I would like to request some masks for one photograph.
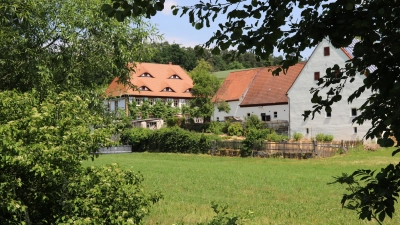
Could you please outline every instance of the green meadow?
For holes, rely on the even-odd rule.
[[[208,221],[215,215],[211,207],[211,202],[228,205],[228,211],[233,214],[243,214],[249,210],[253,212],[253,217],[242,224],[378,224],[374,221],[363,221],[359,220],[356,212],[341,207],[340,201],[345,190],[345,186],[338,184],[327,185],[333,181],[333,176],[338,176],[343,173],[350,173],[357,169],[378,169],[390,163],[399,162],[400,156],[391,157],[392,149],[382,149],[374,152],[369,152],[360,150],[328,158],[302,160],[277,158],[239,158],[202,155],[169,154],[153,153],[142,153],[103,155],[93,161],[83,162],[88,166],[98,166],[113,163],[117,163],[123,167],[142,172],[145,179],[143,184],[145,188],[152,191],[156,190],[163,193],[164,198],[153,206],[150,215],[146,217],[144,224],[195,224]],[[400,224],[400,215],[395,213],[393,219],[387,219],[384,224]]]

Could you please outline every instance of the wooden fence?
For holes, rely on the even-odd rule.
[[[361,141],[347,141],[325,142],[319,142],[315,141],[309,142],[283,142],[264,142],[260,144],[253,144],[252,157],[267,157],[300,158],[304,159],[308,158],[321,157],[329,157],[334,155],[340,152],[347,152],[349,148],[353,148],[364,143]],[[242,145],[242,141],[221,141],[219,142],[214,142],[211,151],[211,155],[228,156],[240,156],[240,150]]]

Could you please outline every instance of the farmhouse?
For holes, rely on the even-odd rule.
[[[286,74],[281,73],[280,76],[273,76],[272,71],[277,67],[268,67],[239,71],[230,73],[223,83],[221,87],[213,98],[213,102],[217,103],[221,101],[224,101],[228,103],[231,109],[229,113],[219,111],[217,107],[214,108],[214,114],[212,120],[217,121],[223,121],[227,118],[233,117],[242,119],[253,114],[258,116],[263,121],[289,121],[289,109],[288,100],[286,93],[303,68],[306,63],[298,63],[290,68]]]
[[[325,75],[326,68],[333,67],[336,63],[340,68],[344,68],[345,62],[353,57],[352,53],[355,41],[348,47],[339,49],[335,48],[325,39],[316,47],[300,74],[294,82],[287,93],[289,100],[289,122],[290,126],[289,133],[292,136],[295,132],[300,133],[307,139],[311,139],[320,133],[333,135],[335,140],[362,140],[370,127],[365,124],[363,125],[353,124],[352,120],[359,114],[358,110],[371,93],[367,90],[351,103],[347,102],[348,97],[363,84],[365,78],[365,74],[359,74],[352,83],[347,82],[345,88],[341,91],[342,99],[338,102],[334,103],[332,107],[332,112],[328,113],[324,111],[320,114],[316,114],[314,119],[308,118],[305,122],[302,115],[307,110],[312,110],[313,105],[310,100],[312,96],[309,89],[317,87],[317,80],[321,77]]]
[[[170,102],[173,107],[182,107],[182,105],[188,104],[190,99],[192,98],[191,91],[193,86],[193,82],[189,75],[178,65],[166,64],[144,63],[137,63],[134,71],[130,72],[131,83],[138,88],[135,90],[118,83],[118,77],[113,80],[106,90],[106,94],[108,98],[107,103],[110,111],[114,111],[120,109],[125,110],[126,114],[129,115],[128,104],[134,102],[137,106],[142,105],[144,101],[148,101],[151,106],[157,101],[162,101],[166,103]],[[136,119],[143,119],[138,114]]]

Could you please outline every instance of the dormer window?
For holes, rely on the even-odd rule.
[[[144,73],[139,76],[140,77],[148,77],[153,78],[153,76],[148,73]]]
[[[193,88],[189,88],[183,93],[191,93],[192,89]]]
[[[170,75],[169,79],[182,79],[177,75],[175,74],[171,76]]]
[[[167,87],[163,89],[162,92],[174,92],[174,90],[169,87]]]
[[[148,87],[144,86],[142,86],[138,88],[140,92],[141,91],[151,91]]]

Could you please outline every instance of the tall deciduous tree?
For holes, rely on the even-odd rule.
[[[102,114],[104,110],[98,89],[116,76],[127,82],[128,69],[125,64],[130,61],[136,61],[147,55],[148,51],[144,44],[149,38],[153,28],[140,17],[132,18],[121,24],[100,12],[101,0],[82,1],[78,0],[61,1],[27,0],[5,0],[0,2],[0,140],[0,224],[138,224],[148,212],[150,206],[159,200],[160,194],[146,194],[141,185],[142,178],[140,174],[113,165],[101,168],[84,168],[81,161],[95,158],[100,147],[109,145],[111,136],[114,132],[114,125],[107,123]]]
[[[400,1],[366,0],[338,0],[334,1],[318,0],[271,0],[267,1],[227,0],[222,3],[215,1],[201,1],[193,6],[183,7],[174,7],[173,14],[182,16],[187,13],[190,22],[197,29],[208,27],[217,17],[225,16],[227,21],[219,24],[219,28],[205,45],[213,47],[213,53],[218,53],[231,47],[237,48],[239,54],[251,49],[262,59],[267,59],[275,47],[284,53],[284,60],[280,63],[281,67],[274,71],[274,75],[284,72],[301,58],[301,52],[309,47],[314,47],[326,37],[336,48],[349,46],[356,37],[360,40],[354,47],[353,56],[342,69],[337,65],[329,65],[324,76],[318,82],[319,87],[311,90],[314,109],[309,112],[313,115],[323,110],[330,112],[332,104],[341,99],[341,92],[348,82],[353,82],[355,76],[361,73],[367,75],[363,85],[347,99],[350,103],[368,88],[374,92],[360,108],[361,114],[352,121],[361,124],[366,122],[372,124],[365,138],[379,138],[378,142],[383,146],[393,146],[392,136],[400,140],[400,62],[400,35],[399,31]],[[374,218],[382,222],[386,215],[391,216],[394,211],[394,203],[398,196],[399,190],[397,185],[400,180],[400,164],[389,166],[376,174],[370,171],[357,171],[347,179],[342,179],[341,182],[350,182],[360,176],[368,176],[367,184],[354,189],[353,195],[345,195],[342,201],[343,205],[352,200],[356,202],[353,208],[357,210],[361,219],[369,219]],[[145,12],[148,17],[163,9],[164,0],[151,1],[151,6],[142,0],[135,1],[142,9],[137,15]],[[115,13],[122,10],[118,7],[104,6],[110,12]],[[300,17],[295,18],[295,9],[301,9]],[[123,9],[130,11],[135,7],[128,4]],[[152,10],[145,10],[144,5],[148,6]]]
[[[153,37],[154,29],[143,17],[130,18],[121,23],[109,18],[100,11],[101,5],[101,0],[79,1],[34,0],[20,1],[5,0],[0,3],[0,8],[2,12],[2,18],[0,22],[0,76],[0,90],[9,90],[16,89],[22,91],[27,91],[34,88],[43,94],[51,90],[57,91],[80,90],[84,88],[94,88],[108,84],[117,75],[125,82],[128,78],[128,69],[126,63],[132,61],[139,61],[146,58],[149,54],[150,49],[144,44]]]
[[[197,67],[189,73],[192,78],[194,84],[192,90],[192,96],[195,98],[191,100],[190,107],[192,108],[191,113],[191,117],[201,117],[208,118],[212,116],[214,108],[213,104],[211,100],[217,91],[220,86],[221,82],[215,75],[211,74],[212,67],[203,59],[198,62]]]

